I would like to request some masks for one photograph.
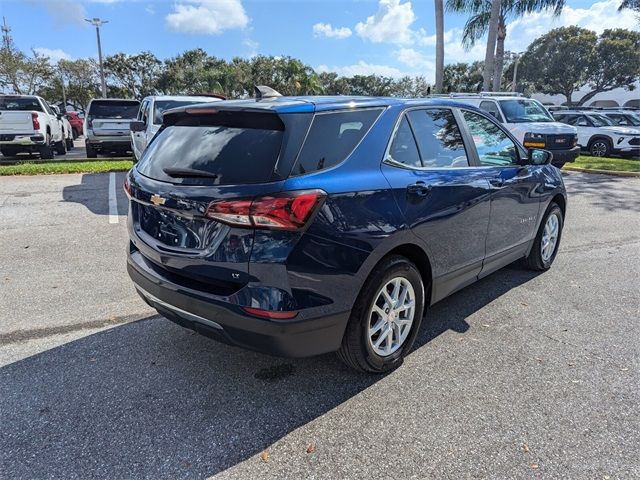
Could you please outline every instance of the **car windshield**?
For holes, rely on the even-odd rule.
[[[95,118],[106,118],[129,119],[133,119],[136,117],[139,107],[139,102],[135,101],[93,101],[89,110],[89,115]]]
[[[155,100],[154,106],[153,123],[157,125],[162,124],[162,116],[165,111],[170,109],[179,107],[189,105],[197,104],[207,102],[202,100],[197,100]]]
[[[41,105],[37,98],[33,97],[0,97],[0,110],[11,111],[37,111],[42,112],[43,110]]]
[[[615,124],[609,119],[603,115],[590,114],[588,117],[591,121],[595,127],[598,127],[611,126]]]
[[[541,104],[534,100],[528,99],[519,99],[515,100],[500,100],[500,104],[503,112],[506,118],[508,123],[544,122],[550,122],[554,121],[550,114],[547,111]]]

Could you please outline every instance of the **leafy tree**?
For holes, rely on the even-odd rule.
[[[589,30],[574,26],[555,29],[538,38],[531,43],[521,58],[519,68],[519,76],[533,85],[538,92],[550,94],[561,93],[566,96],[568,103],[572,103],[572,93],[586,83],[588,78],[585,66],[590,65],[597,42],[597,37],[595,33]]]
[[[155,82],[162,69],[162,62],[155,57],[151,52],[146,51],[135,55],[128,55],[123,53],[119,53],[107,57],[104,61],[105,75],[114,83],[109,87],[113,90],[117,89],[122,92],[127,97],[141,98],[148,95],[156,93]]]
[[[637,12],[640,12],[640,0],[623,0],[620,5],[618,10],[621,11],[625,9],[628,9],[633,10]]]
[[[506,24],[508,19],[517,17],[530,13],[552,8],[554,15],[559,15],[565,4],[565,0],[502,0],[496,36],[495,53],[492,87],[495,92],[501,88],[505,58],[505,51],[504,47],[507,34]],[[470,14],[463,30],[463,44],[466,49],[470,49],[479,40],[487,34],[491,17],[491,10],[492,4],[491,0],[447,0],[447,9],[451,11],[462,12]]]
[[[444,87],[446,92],[476,92],[482,84],[483,80],[482,73],[484,69],[484,63],[481,61],[476,61],[470,64],[462,62],[459,63],[446,65],[444,69]]]
[[[17,48],[10,37],[7,34],[3,39],[3,43],[0,49],[0,87],[4,91],[17,94],[34,94],[52,79],[54,72],[49,62],[49,58],[32,51],[32,56],[28,56]]]
[[[588,65],[586,72],[588,83],[592,90],[580,99],[579,104],[582,105],[599,93],[608,91],[618,88],[622,88],[633,91],[635,82],[640,79],[640,32],[621,29],[608,29],[601,34],[591,56],[592,61]]]

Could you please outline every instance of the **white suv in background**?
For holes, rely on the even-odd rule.
[[[215,96],[150,96],[144,98],[141,104],[135,121],[131,122],[130,126],[131,132],[131,144],[135,159],[139,160],[148,144],[160,128],[164,111],[174,108],[195,104],[214,102],[220,101],[222,99]]]
[[[557,120],[576,127],[578,131],[578,144],[592,155],[606,157],[613,153],[640,159],[640,128],[634,128],[617,125],[610,119],[598,111],[570,111],[564,110],[554,112],[554,116]]]
[[[505,93],[497,92],[485,92],[477,94],[454,93],[446,95],[459,102],[472,105],[484,110],[491,114],[509,130],[526,148],[542,148],[553,152],[553,164],[559,168],[568,162],[574,162],[581,150],[577,145],[577,132],[576,128],[557,122],[540,102],[512,92]]]

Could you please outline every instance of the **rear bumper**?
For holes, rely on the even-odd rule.
[[[162,315],[180,325],[222,342],[273,355],[288,357],[306,357],[334,351],[339,348],[350,312],[312,314],[313,309],[301,310],[296,318],[285,320],[276,320],[255,317],[244,312],[241,305],[234,302],[232,297],[225,297],[186,288],[171,282],[149,266],[139,251],[129,252],[127,270],[138,292],[145,301]]]
[[[581,150],[580,146],[577,146],[567,150],[550,150],[553,155],[553,164],[560,163],[574,162],[579,155]]]
[[[131,140],[129,136],[111,136],[97,137],[93,136],[86,139],[85,144],[91,146],[94,150],[99,151],[124,150],[131,150]]]
[[[17,133],[13,134],[0,134],[0,145],[5,146],[14,146],[18,147],[23,146],[29,147],[30,146],[40,146],[44,144],[45,140],[43,135],[38,133]]]

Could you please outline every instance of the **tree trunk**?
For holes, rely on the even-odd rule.
[[[582,106],[588,101],[598,94],[599,93],[610,90],[612,89],[607,89],[597,88],[586,94],[578,101],[578,106]]]
[[[443,81],[444,59],[444,27],[443,4],[443,0],[435,0],[435,14],[436,36],[436,61],[435,84],[435,93],[443,93]]]
[[[567,105],[570,106],[571,106],[572,102],[572,94],[573,90],[569,90],[564,93],[567,99]]]
[[[494,72],[493,77],[493,91],[500,91],[504,64],[504,47],[506,35],[506,28],[504,15],[500,15],[500,19],[498,27],[497,40],[496,44]]]
[[[494,69],[494,59],[499,20],[500,20],[501,0],[491,0],[491,9],[489,26],[488,31],[487,42],[483,75],[483,90],[488,91],[492,88],[491,79]]]

